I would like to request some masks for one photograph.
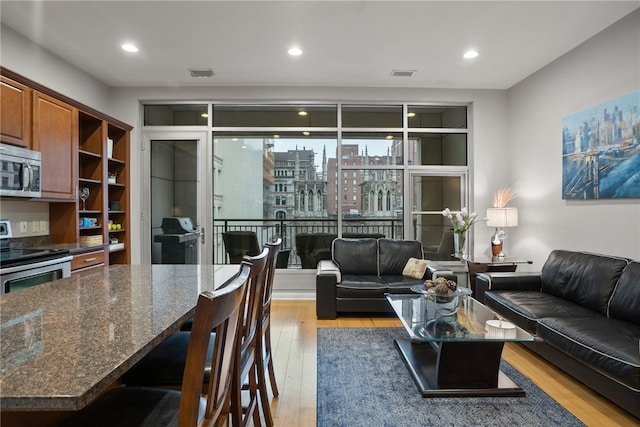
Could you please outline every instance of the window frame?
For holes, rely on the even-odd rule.
[[[463,187],[461,191],[461,205],[473,210],[471,193],[473,186],[471,181],[473,166],[473,159],[471,155],[473,142],[473,133],[471,128],[473,103],[469,102],[400,102],[308,101],[278,102],[274,101],[244,102],[211,100],[207,101],[174,101],[166,102],[156,100],[140,102],[144,121],[144,105],[207,105],[208,115],[207,125],[201,126],[142,126],[141,132],[174,132],[200,130],[205,129],[210,139],[207,143],[213,147],[216,132],[256,131],[261,132],[333,132],[336,136],[336,168],[335,177],[327,176],[327,181],[349,178],[349,171],[353,171],[354,177],[359,169],[378,170],[397,169],[402,171],[403,198],[402,203],[404,238],[415,238],[411,224],[413,212],[409,195],[412,176],[416,173],[439,175],[455,174],[462,177]],[[216,105],[248,105],[248,103],[259,107],[280,106],[336,106],[337,126],[333,127],[260,126],[256,127],[221,127],[213,126],[213,112]],[[343,133],[386,132],[402,135],[402,163],[394,165],[350,165],[342,163],[342,151]],[[443,134],[466,133],[466,164],[462,166],[428,165],[411,165],[409,153],[411,146],[409,136],[422,133]],[[354,105],[376,107],[402,107],[402,126],[387,128],[365,127],[342,127],[342,106],[350,107]],[[407,114],[410,108],[415,106],[431,108],[445,107],[466,108],[466,128],[410,128]],[[342,205],[349,202],[341,184],[336,186],[335,200],[338,213],[342,211]],[[206,185],[211,185],[211,193],[214,199],[217,197],[214,179]],[[342,230],[342,214],[336,215],[338,233]],[[215,171],[216,155],[213,149],[211,166]],[[218,217],[213,204],[210,217],[214,220]],[[389,204],[383,200],[383,205]]]

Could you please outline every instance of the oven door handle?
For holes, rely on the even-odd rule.
[[[3,275],[21,271],[54,265],[69,262],[74,258],[70,255],[64,257],[56,258],[38,262],[0,269],[0,275]]]

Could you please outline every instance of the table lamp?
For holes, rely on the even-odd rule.
[[[503,243],[507,233],[502,229],[510,227],[514,227],[518,225],[518,212],[517,208],[509,207],[503,207],[501,208],[488,208],[487,210],[488,226],[496,228],[496,233],[491,237],[492,255],[499,258],[503,258],[505,256],[502,250],[503,248]]]

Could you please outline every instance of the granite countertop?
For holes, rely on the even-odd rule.
[[[116,265],[90,270],[67,278],[0,296],[0,407],[4,410],[30,411],[49,410],[79,410],[95,398],[169,334],[177,330],[184,321],[194,314],[198,293],[217,288],[238,271],[238,265]]]

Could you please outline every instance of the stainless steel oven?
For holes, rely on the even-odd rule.
[[[2,294],[3,294],[38,285],[51,281],[71,276],[71,264],[72,256],[66,251],[59,252],[41,251],[39,256],[35,256],[21,264],[8,267],[4,266],[0,267],[0,282],[2,286]]]
[[[72,257],[68,250],[61,250],[42,248],[31,248],[13,247],[11,240],[12,234],[9,220],[0,220],[0,293],[3,294],[38,285],[51,281],[71,276],[71,263]]]
[[[41,197],[41,153],[39,152],[26,149],[5,144],[0,144],[0,196],[37,198]]]

